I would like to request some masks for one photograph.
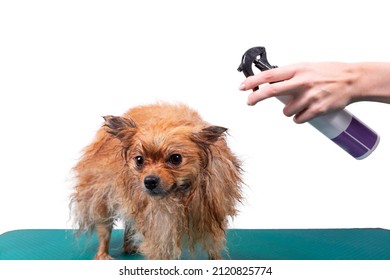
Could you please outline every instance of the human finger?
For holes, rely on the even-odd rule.
[[[308,109],[305,109],[294,115],[293,119],[295,123],[300,124],[304,123],[312,119],[317,115],[312,111]]]
[[[276,68],[261,72],[260,72],[253,76],[251,76],[245,79],[241,84],[239,88],[241,90],[247,90],[252,89],[262,84],[269,83],[273,83],[282,81],[290,79],[294,76],[295,72],[295,67],[291,66],[286,66],[284,67]]]
[[[291,97],[286,105],[283,110],[284,115],[285,115],[288,117],[301,113],[307,109],[309,105],[305,98],[302,95],[298,94],[292,94]]]
[[[293,80],[286,80],[284,81],[267,85],[249,94],[248,99],[248,105],[254,105],[259,102],[268,98],[273,97],[277,97],[287,95],[293,95],[297,90],[300,86],[300,84]]]

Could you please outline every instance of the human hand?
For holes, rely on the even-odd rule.
[[[324,62],[320,63],[301,63],[273,69],[258,73],[254,76],[249,77],[240,85],[240,90],[248,90],[260,85],[260,89],[248,95],[248,105],[254,105],[258,102],[271,97],[286,96],[290,96],[282,112],[287,116],[294,116],[295,123],[303,123],[317,116],[342,109],[353,101],[353,86],[358,77],[358,75],[351,64],[335,62]]]

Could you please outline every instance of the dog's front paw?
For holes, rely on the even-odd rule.
[[[115,258],[113,258],[107,253],[100,253],[99,255],[99,253],[95,255],[94,260],[112,260]]]
[[[137,253],[139,248],[138,245],[135,244],[131,242],[129,243],[124,245],[123,248],[124,252],[128,254],[133,254]]]
[[[222,256],[218,253],[213,253],[215,254],[209,254],[209,260],[223,260]]]

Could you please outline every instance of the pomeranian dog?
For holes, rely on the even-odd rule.
[[[97,232],[99,243],[95,259],[112,259],[109,253],[110,236],[115,221],[122,220],[125,226],[124,235],[124,251],[128,253],[140,253],[149,259],[179,259],[185,246],[193,255],[196,247],[202,248],[208,255],[209,259],[221,259],[221,252],[225,247],[225,234],[228,224],[228,218],[237,215],[237,205],[242,199],[241,189],[242,183],[240,162],[228,148],[225,137],[226,128],[211,125],[201,119],[199,114],[185,105],[162,104],[135,107],[122,116],[105,116],[103,126],[97,133],[95,140],[85,148],[82,157],[74,168],[75,175],[77,182],[71,198],[72,211],[80,231]]]

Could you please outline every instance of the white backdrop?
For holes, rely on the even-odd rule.
[[[230,128],[230,146],[244,162],[246,188],[245,199],[240,215],[230,225],[237,228],[292,228],[377,227],[390,228],[389,178],[390,154],[390,105],[364,102],[351,105],[348,109],[382,135],[376,152],[363,161],[355,160],[307,124],[298,125],[282,114],[282,104],[274,98],[252,107],[246,105],[247,94],[237,90],[244,76],[236,70],[243,54],[249,47],[266,46],[270,63],[279,66],[302,61],[390,61],[390,41],[387,37],[390,21],[385,1],[293,1],[150,1],[14,1],[0,2],[0,115],[1,119],[0,156],[0,233],[14,229],[37,228],[69,228],[69,197],[71,190],[70,170],[80,156],[81,149],[90,142],[102,122],[101,115],[120,115],[130,107],[157,101],[183,102],[192,106],[209,122]]]

